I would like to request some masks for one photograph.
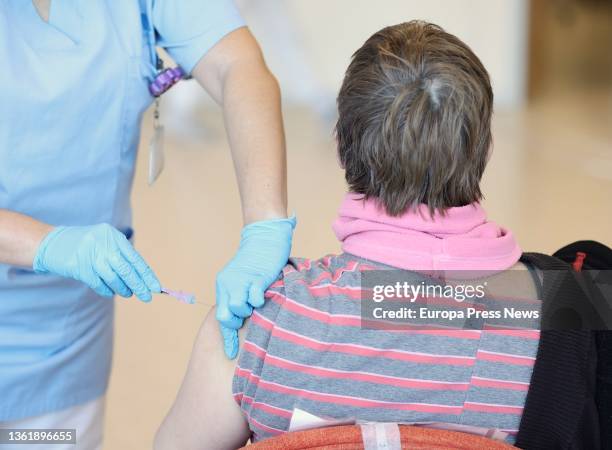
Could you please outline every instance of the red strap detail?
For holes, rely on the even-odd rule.
[[[572,264],[573,268],[576,272],[580,272],[582,269],[583,264],[586,257],[586,253],[582,252],[576,252],[576,257],[573,263]]]

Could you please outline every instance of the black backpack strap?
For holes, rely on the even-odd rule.
[[[599,432],[596,407],[594,398],[596,363],[596,350],[592,332],[585,330],[567,329],[569,330],[542,330],[536,360],[516,442],[517,447],[528,449],[564,449],[569,448],[600,449]],[[543,317],[548,308],[557,307],[561,304],[574,305],[582,294],[579,286],[571,286],[572,277],[557,277],[556,274],[571,270],[569,265],[558,259],[547,255],[532,253],[524,253],[521,261],[542,271],[543,279]]]
[[[612,447],[612,332],[608,326],[605,330],[595,331],[596,346],[598,354],[597,359],[596,400],[598,406],[601,435],[601,447],[607,449]],[[585,255],[583,266],[583,270],[606,271],[597,275],[603,284],[609,285],[612,277],[612,249],[601,243],[590,240],[585,240],[572,243],[555,252],[554,256],[564,261],[570,262],[574,260],[579,251]],[[605,281],[600,278],[605,278]]]

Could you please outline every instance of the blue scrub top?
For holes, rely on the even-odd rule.
[[[244,25],[231,0],[152,0],[130,1],[89,0],[52,0],[48,24],[41,19],[30,0],[0,1],[0,131],[0,208],[20,212],[54,225],[88,225],[106,222],[129,234],[131,227],[130,195],[142,116],[152,99],[148,92],[148,84],[154,75],[153,45],[163,46],[185,71],[190,72],[202,56],[226,34]],[[113,320],[113,301],[99,296],[79,282],[6,265],[0,265],[0,421],[13,420],[54,411],[92,400],[106,391],[111,363]]]

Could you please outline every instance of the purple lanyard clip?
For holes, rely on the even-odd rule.
[[[174,68],[168,68],[161,71],[154,79],[149,86],[149,90],[152,96],[156,97],[160,96],[167,91],[179,81],[185,77],[185,72],[178,66]]]

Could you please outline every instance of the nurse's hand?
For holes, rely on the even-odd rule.
[[[89,226],[55,227],[41,242],[34,260],[33,267],[37,273],[50,273],[82,281],[101,296],[111,297],[115,294],[125,297],[130,297],[134,294],[142,301],[149,302],[152,298],[152,293],[160,293],[161,285],[152,270],[146,263],[123,234],[108,224]]]
[[[290,254],[293,231],[296,223],[295,217],[290,218],[266,220],[252,223],[243,228],[241,235],[241,241],[237,254],[222,270],[218,275],[216,281],[216,291],[217,305],[216,318],[220,322],[225,352],[229,359],[235,358],[238,352],[238,335],[237,330],[242,327],[244,320],[252,314],[253,307],[258,307],[264,305],[264,292],[276,279],[288,260]]]

